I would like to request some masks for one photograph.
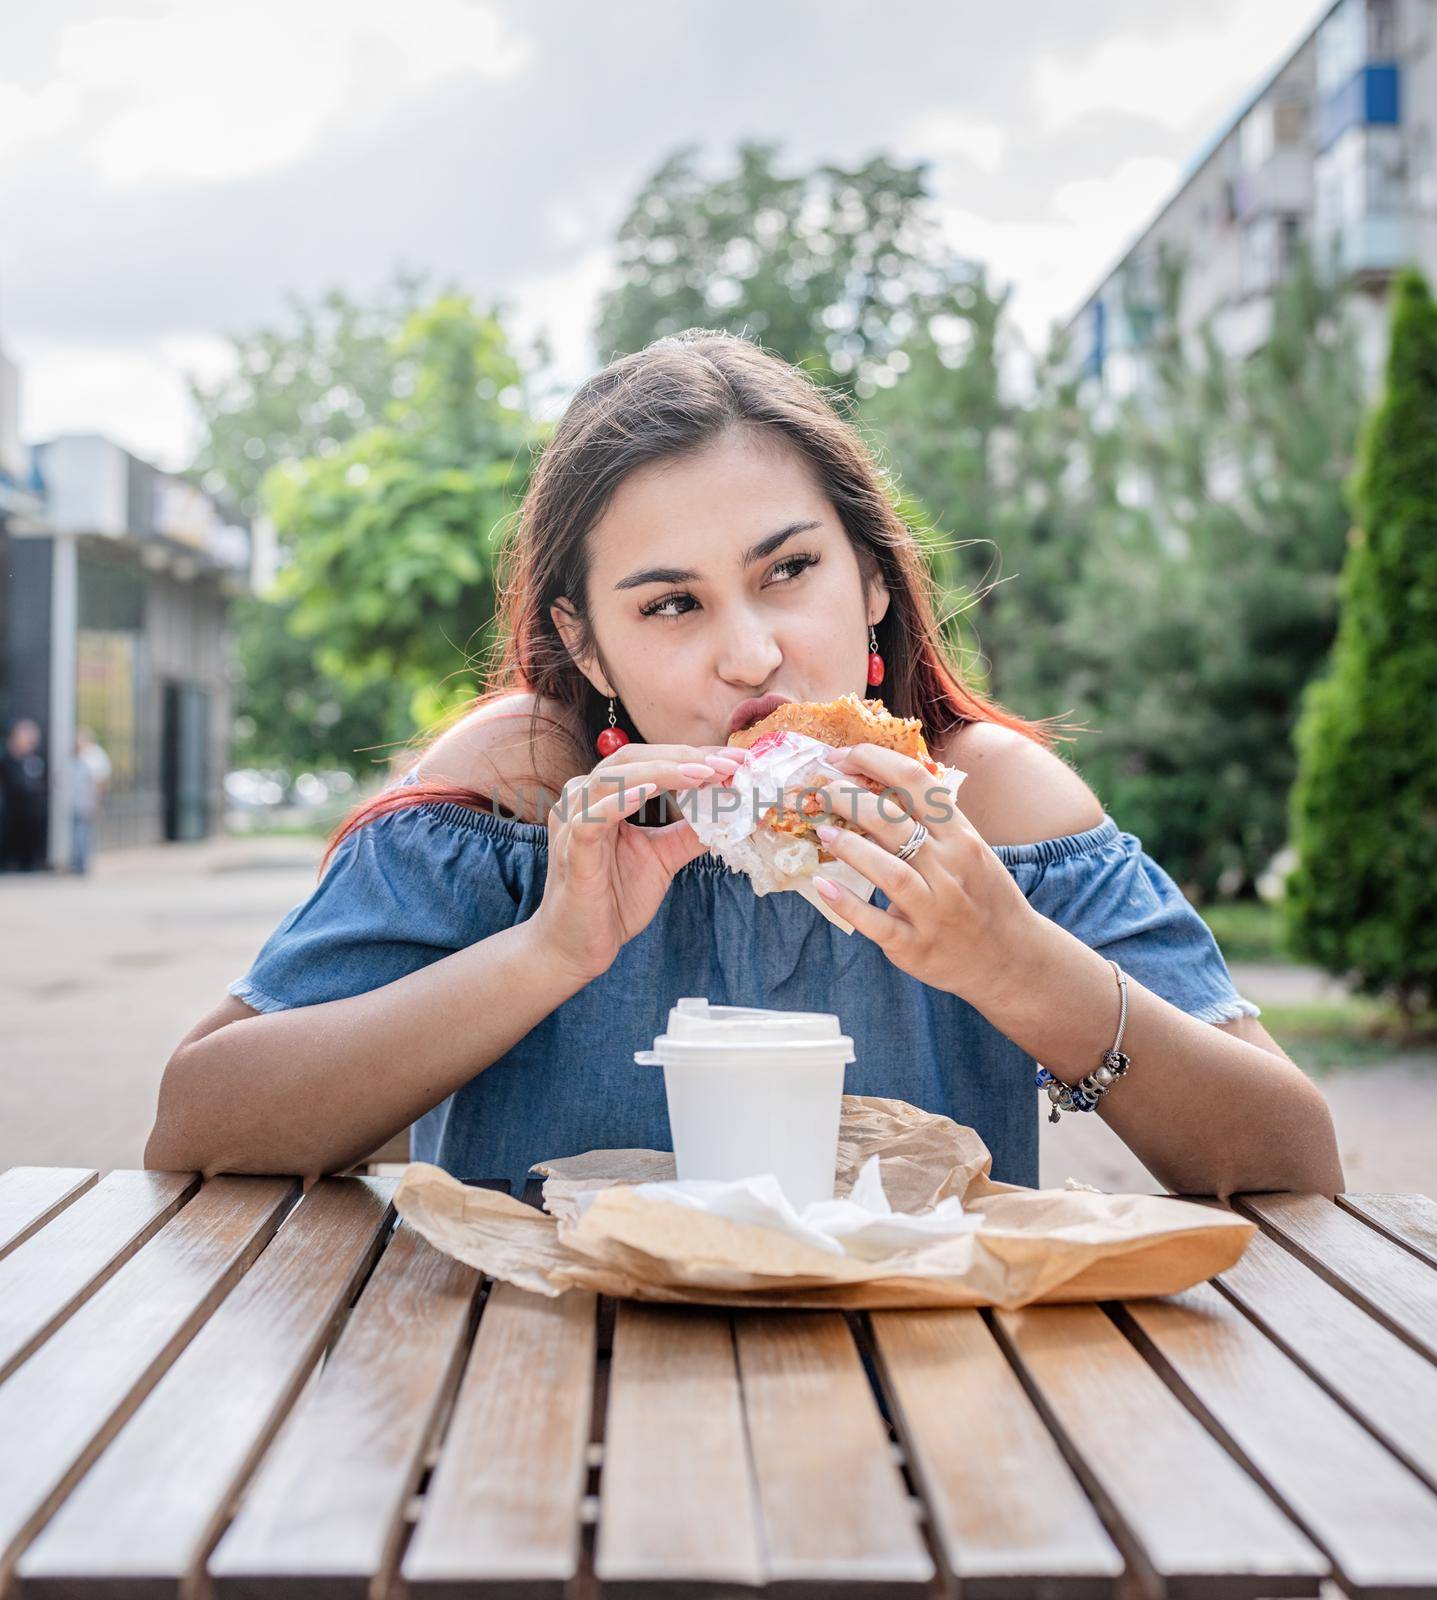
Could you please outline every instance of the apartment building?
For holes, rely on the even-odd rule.
[[[1335,0],[1311,32],[1241,108],[1155,217],[1093,291],[1067,326],[1074,357],[1100,390],[1116,398],[1141,391],[1149,372],[1144,355],[1164,314],[1163,262],[1180,262],[1184,278],[1178,325],[1186,338],[1208,321],[1223,347],[1240,357],[1262,346],[1270,329],[1273,291],[1287,273],[1300,244],[1310,249],[1322,270],[1339,274],[1352,285],[1364,371],[1375,386],[1385,357],[1388,289],[1395,270],[1410,261],[1437,278],[1437,0]]]

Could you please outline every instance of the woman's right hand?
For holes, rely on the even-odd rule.
[[[622,946],[646,927],[657,910],[676,872],[706,849],[686,819],[659,827],[640,827],[626,820],[659,791],[693,790],[721,781],[736,770],[746,752],[735,749],[725,761],[722,746],[628,744],[598,762],[590,772],[571,778],[548,815],[548,868],[543,898],[531,921],[546,953],[583,983],[607,971]]]

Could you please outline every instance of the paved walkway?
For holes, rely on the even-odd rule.
[[[227,983],[245,971],[259,946],[288,908],[309,894],[321,845],[309,839],[235,840],[118,852],[97,857],[91,876],[0,876],[0,1009],[7,1017],[0,1064],[0,1167],[21,1164],[140,1166],[164,1064],[180,1038],[223,998]]]
[[[311,839],[238,839],[101,855],[90,878],[0,876],[0,1013],[6,1019],[0,1055],[0,1167],[22,1163],[114,1167],[140,1165],[163,1067],[177,1040],[221,998],[286,911],[310,892],[321,846]],[[1348,1188],[1355,1190],[1417,1189],[1437,1197],[1437,1058],[1425,1056],[1323,1078],[1321,1084],[1336,1117]],[[1067,1118],[1057,1125],[1041,1123],[1041,1183],[1057,1186],[1067,1174],[1107,1189],[1151,1190],[1155,1183],[1098,1117]],[[1341,993],[1329,980],[1300,968],[1232,965],[1237,988],[1260,1005],[1297,1002]]]

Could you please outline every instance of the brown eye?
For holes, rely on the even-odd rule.
[[[684,590],[660,597],[640,607],[640,615],[646,618],[656,616],[669,620],[675,620],[689,613],[697,604],[693,596]],[[817,565],[822,558],[812,553],[796,553],[776,564],[772,571],[775,576],[787,572],[788,576],[777,578],[779,583],[792,583],[807,567]],[[687,602],[684,610],[676,611],[664,609]]]

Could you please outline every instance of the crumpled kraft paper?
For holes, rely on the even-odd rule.
[[[441,1251],[498,1279],[550,1297],[575,1287],[637,1300],[744,1307],[863,1309],[989,1305],[1011,1309],[1038,1302],[1089,1301],[1176,1293],[1233,1266],[1257,1228],[1230,1212],[1170,1197],[1067,1189],[1035,1190],[991,1180],[991,1154],[973,1129],[892,1098],[844,1096],[835,1193],[846,1196],[866,1158],[878,1153],[884,1188],[895,1211],[923,1212],[952,1194],[983,1218],[979,1230],[870,1261],[826,1253],[773,1229],[733,1221],[631,1193],[633,1184],[675,1178],[673,1155],[649,1150],[599,1150],[535,1165],[545,1177],[543,1213],[506,1194],[470,1187],[429,1163],[411,1163],[393,1200],[402,1219]],[[577,1194],[602,1189],[582,1210]]]

